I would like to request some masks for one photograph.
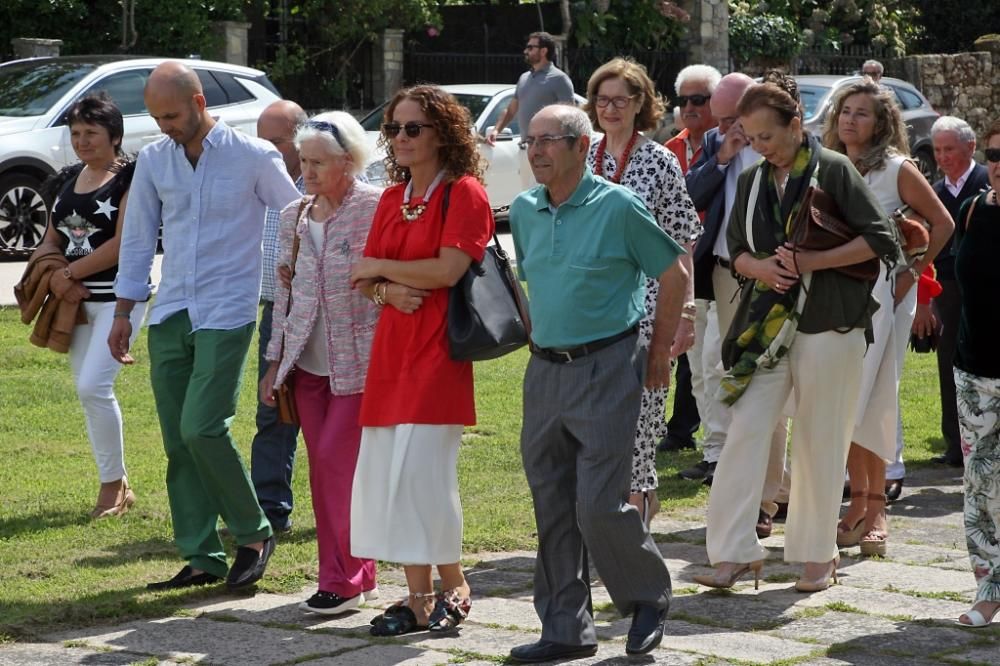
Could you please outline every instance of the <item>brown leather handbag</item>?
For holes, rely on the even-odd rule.
[[[843,245],[858,236],[843,220],[843,214],[833,197],[817,186],[811,186],[807,191],[792,229],[789,241],[798,247],[808,250],[823,251]],[[879,274],[879,259],[874,257],[865,261],[832,269],[854,279],[870,282],[876,280]]]
[[[273,394],[278,412],[279,423],[298,426],[300,422],[295,400],[293,369],[290,369],[281,385],[274,389]],[[294,278],[295,268],[299,247],[300,239],[296,232],[293,242],[290,269],[292,278]],[[291,307],[291,288],[289,288],[289,294],[286,305],[285,317],[286,321]],[[285,345],[285,337],[282,333],[281,352],[278,358],[279,365],[284,355]],[[297,212],[296,221],[300,219],[305,203],[304,197]]]

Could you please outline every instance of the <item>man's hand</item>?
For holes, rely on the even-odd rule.
[[[738,119],[730,127],[723,137],[723,142],[716,155],[717,163],[724,164],[728,164],[749,142],[744,133],[741,123]]]
[[[679,323],[676,331],[670,353],[671,358],[676,358],[684,354],[694,345],[695,337],[694,323],[688,319],[682,318]]]
[[[132,332],[132,325],[130,319],[126,317],[115,317],[112,326],[108,339],[108,344],[110,352],[113,358],[120,363],[127,365],[134,364],[134,359],[129,353],[129,343]]]
[[[274,384],[276,377],[279,363],[272,361],[270,365],[259,383],[259,399],[262,404],[272,408],[276,406],[276,401],[274,397]]]
[[[644,385],[648,389],[652,390],[660,388],[669,388],[672,370],[671,355],[670,349],[658,346],[650,345],[647,361],[647,365]]]
[[[496,139],[498,135],[497,131],[494,126],[487,134],[485,138],[486,143],[492,146],[496,146]]]
[[[933,335],[937,328],[938,323],[930,304],[920,304],[918,303],[914,320],[910,331],[919,338],[924,338]]]

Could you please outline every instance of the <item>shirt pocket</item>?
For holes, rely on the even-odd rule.
[[[205,193],[205,209],[211,214],[220,216],[224,219],[232,217],[238,205],[239,199],[237,180],[229,177],[221,177],[211,180]]]

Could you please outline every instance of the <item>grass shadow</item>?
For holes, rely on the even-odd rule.
[[[49,529],[85,525],[92,520],[85,511],[53,511],[2,519],[0,519],[0,534],[4,538],[14,538],[21,535],[44,531]]]
[[[120,543],[105,549],[105,554],[84,557],[75,561],[76,565],[97,568],[117,567],[129,562],[143,562],[157,560],[179,560],[176,547],[171,540],[161,537],[155,537],[141,541]]]

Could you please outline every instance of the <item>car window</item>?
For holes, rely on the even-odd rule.
[[[28,62],[0,65],[0,116],[21,117],[43,115],[75,85],[95,69],[95,65],[70,62]]]
[[[124,116],[138,115],[147,113],[143,96],[143,91],[151,70],[145,69],[114,73],[98,81],[87,90],[85,95],[99,91],[104,91],[109,95]]]
[[[923,101],[917,93],[900,86],[892,86],[897,98],[899,101],[902,108],[906,110],[916,109],[923,106]]]
[[[197,68],[195,70],[202,84],[204,94],[206,101],[206,106],[210,108],[213,107],[223,106],[230,103],[223,89],[208,70]]]
[[[515,97],[511,94],[499,102],[491,111],[484,124],[483,129],[496,125],[498,120],[506,110]],[[510,129],[511,133],[516,136],[520,136],[520,129],[516,116],[506,127]]]
[[[238,81],[234,75],[226,72],[213,71],[212,75],[218,82],[223,89],[228,99],[228,103],[235,103],[247,101],[255,99],[253,95],[242,85]]]
[[[813,119],[822,107],[822,103],[830,91],[829,87],[813,85],[803,85],[799,84],[799,92],[804,113],[804,120],[808,122]]]

